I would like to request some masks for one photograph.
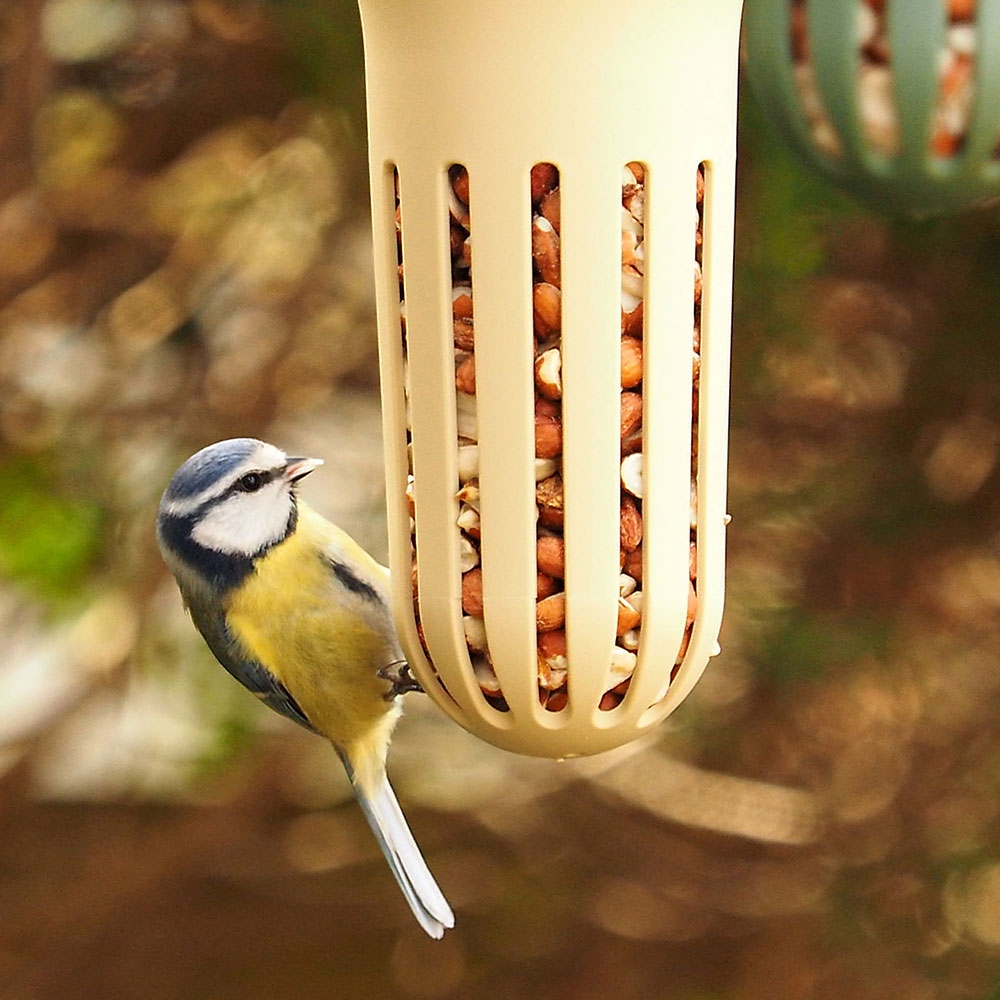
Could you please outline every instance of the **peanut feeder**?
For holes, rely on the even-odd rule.
[[[1000,3],[995,0],[758,0],[747,8],[744,30],[745,76],[779,134],[802,160],[834,183],[880,209],[918,216],[956,211],[1000,198]]]
[[[633,740],[671,712],[689,692],[715,651],[722,614],[735,153],[736,87],[741,0],[474,0],[359,0],[365,41],[375,262],[394,603],[401,637],[415,676],[439,706],[466,729],[509,751],[555,757],[593,753]]]

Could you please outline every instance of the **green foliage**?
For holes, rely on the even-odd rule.
[[[740,120],[740,183],[739,196],[744,215],[753,219],[753,229],[746,232],[744,263],[753,271],[759,270],[771,278],[800,278],[822,272],[828,263],[827,247],[830,221],[856,213],[853,204],[825,181],[800,164],[782,143],[776,141],[758,106],[746,90],[741,93]]]
[[[776,137],[749,91],[741,93],[738,146],[739,152],[734,282],[732,421],[738,426],[746,415],[752,424],[761,394],[770,394],[769,378],[762,366],[767,347],[776,343],[800,345],[809,341],[811,325],[808,318],[814,306],[814,294],[807,279],[824,275],[829,270],[831,249],[835,246],[835,226],[858,212],[849,200],[798,162]]]
[[[761,671],[771,675],[776,682],[787,684],[820,679],[828,676],[839,667],[855,664],[866,655],[878,656],[886,647],[890,633],[888,625],[873,618],[845,613],[810,613],[797,609],[788,613],[772,632],[760,656]]]
[[[100,551],[104,521],[101,509],[93,499],[60,490],[47,466],[35,459],[12,458],[0,466],[0,574],[46,598],[68,597],[79,587],[86,573],[93,565]]]
[[[259,740],[259,730],[249,712],[243,714],[239,709],[243,706],[233,706],[234,710],[219,717],[212,726],[211,731],[213,739],[211,743],[194,763],[191,776],[194,782],[209,782],[222,775]],[[212,669],[217,669],[217,665],[212,664]]]
[[[364,146],[365,127],[363,50],[359,13],[356,0],[272,0],[270,10],[280,32],[288,56],[291,81],[296,90],[329,103],[343,110],[348,128],[360,148]]]

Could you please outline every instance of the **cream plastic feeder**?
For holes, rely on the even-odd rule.
[[[723,604],[737,82],[741,0],[360,0],[365,47],[375,263],[394,607],[403,646],[417,680],[451,718],[479,737],[510,751],[556,758],[604,751],[639,737],[679,705],[716,651]],[[641,302],[642,383],[624,400],[624,316]],[[563,577],[543,579],[558,592],[539,604],[540,536],[564,555]],[[642,538],[623,579],[625,508],[641,511]],[[537,285],[559,306],[558,332],[539,335]],[[535,370],[540,348],[554,344],[559,368],[541,396]],[[561,453],[536,459],[536,423],[561,429]],[[623,439],[624,406],[641,393],[641,435]],[[558,275],[540,282],[547,245],[559,238]],[[474,390],[457,390],[456,368],[474,356]],[[621,634],[622,604],[641,605],[641,625]],[[641,180],[642,200],[623,210],[623,183]],[[533,170],[549,178],[543,208],[533,187]],[[557,226],[538,218],[552,207],[552,187],[559,188]],[[557,505],[545,508],[539,492],[559,487]],[[634,251],[639,228],[642,246],[623,270],[625,243]],[[695,306],[694,274],[700,265],[700,306]]]

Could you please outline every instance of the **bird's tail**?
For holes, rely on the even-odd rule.
[[[384,769],[380,768],[370,780],[363,780],[346,756],[342,756],[357,799],[394,876],[415,917],[428,935],[437,939],[442,937],[445,930],[454,927],[454,914],[429,869],[410,830]]]

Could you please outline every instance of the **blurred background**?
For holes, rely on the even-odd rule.
[[[1000,996],[1000,289],[1000,217],[994,208],[921,223],[894,219],[849,200],[798,167],[775,140],[749,92],[742,92],[733,362],[729,583],[722,649],[689,700],[646,742],[589,761],[559,763],[518,758],[478,742],[411,695],[389,767],[422,849],[456,910],[459,926],[440,943],[425,939],[397,893],[329,748],[256,704],[213,662],[185,615],[153,540],[154,507],[175,466],[194,449],[224,436],[251,434],[328,461],[306,487],[308,499],[383,558],[386,549],[365,153],[361,45],[355,0],[8,0],[0,7],[0,998],[508,998],[662,1000],[997,1000]]]

